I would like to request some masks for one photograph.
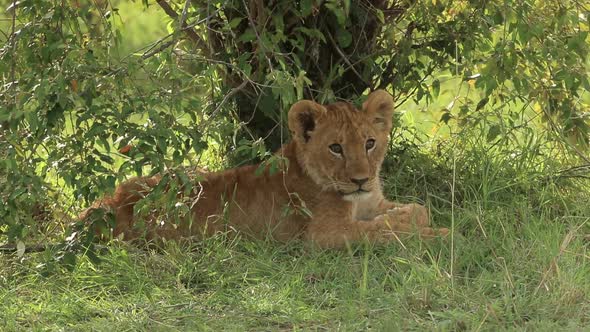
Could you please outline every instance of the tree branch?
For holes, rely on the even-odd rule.
[[[242,0],[242,2],[246,11],[249,23],[256,36],[258,42],[258,46],[262,48],[264,52],[263,53],[268,63],[269,68],[272,73],[273,69],[273,68],[271,60],[268,55],[268,51],[266,49],[265,45],[262,41],[252,16],[248,5],[245,1],[246,0]]]
[[[348,68],[353,71],[353,73],[373,91],[374,89],[374,85],[371,81],[366,81],[362,76],[356,69],[355,67],[344,53],[340,48],[334,39],[331,33],[330,34],[329,30],[327,34],[333,46],[344,62],[349,66]]]
[[[144,53],[141,58],[144,60],[145,60],[159,53],[165,49],[169,47],[176,42],[175,40],[171,40],[160,44],[160,46],[151,49]]]
[[[208,48],[206,43],[192,28],[188,26],[185,20],[186,16],[187,5],[189,1],[185,4],[185,10],[183,10],[183,15],[181,18],[179,15],[168,3],[166,0],[155,0],[158,4],[164,11],[168,16],[175,20],[179,20],[181,29],[188,37],[192,41],[196,44],[198,48],[205,52],[206,56],[210,54],[209,48]]]
[[[230,98],[244,88],[250,82],[246,80],[245,80],[238,86],[230,90],[224,97],[220,103],[215,109],[209,116],[209,120],[204,123],[202,127],[206,128],[210,122],[214,117],[217,113]]]
[[[182,29],[186,27],[186,20],[188,12],[188,8],[190,4],[191,0],[186,0],[182,11],[180,20],[179,21],[179,25],[180,29]]]

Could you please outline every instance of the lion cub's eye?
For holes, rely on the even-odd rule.
[[[366,149],[367,150],[368,150],[372,149],[375,145],[375,141],[374,139],[371,139],[367,140],[365,145]]]
[[[332,152],[336,154],[342,154],[343,150],[341,145],[336,143],[330,145],[329,148],[331,151]]]

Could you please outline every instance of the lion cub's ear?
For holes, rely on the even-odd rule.
[[[303,142],[307,142],[310,137],[310,133],[314,130],[319,117],[326,112],[326,108],[319,104],[309,100],[301,100],[293,105],[288,112],[288,126],[294,138]]]
[[[383,90],[377,90],[368,95],[367,99],[362,106],[363,111],[367,112],[370,116],[375,117],[373,121],[376,126],[381,127],[385,131],[389,132],[392,128],[392,120],[394,108],[394,103],[393,98],[387,91]]]

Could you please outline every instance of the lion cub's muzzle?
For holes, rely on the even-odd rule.
[[[369,181],[369,178],[355,179],[357,178],[351,178],[350,183],[346,183],[346,184],[339,187],[338,192],[344,199],[349,200],[353,200],[362,199],[366,195],[371,192],[373,188],[372,181]]]

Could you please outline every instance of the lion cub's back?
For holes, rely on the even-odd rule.
[[[292,217],[284,213],[289,201],[288,189],[286,188],[282,173],[278,172],[272,175],[265,171],[261,174],[257,174],[258,165],[251,165],[216,173],[205,174],[205,180],[201,182],[202,190],[200,196],[193,209],[195,218],[200,224],[207,224],[207,229],[212,231],[225,231],[229,225],[236,230],[261,238],[270,235],[279,241],[285,241],[294,237],[302,231],[304,223],[298,216]]]

